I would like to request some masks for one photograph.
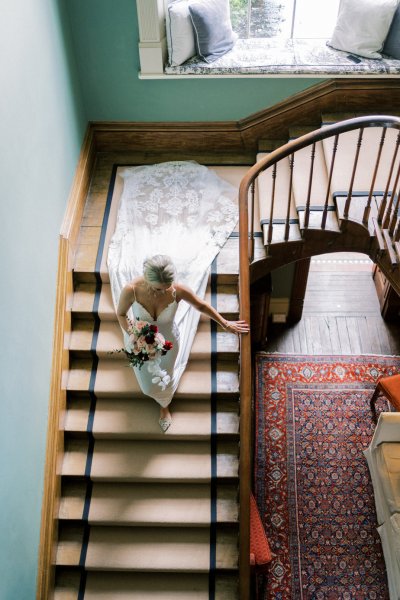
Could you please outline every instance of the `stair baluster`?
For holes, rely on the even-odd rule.
[[[396,180],[396,185],[393,190],[392,196],[395,198],[394,207],[391,218],[389,226],[389,233],[391,237],[394,237],[395,228],[398,223],[399,219],[398,217],[400,204],[400,199],[397,186],[398,186],[398,177]],[[400,166],[399,168],[398,175],[400,175]]]
[[[348,194],[347,196],[343,215],[344,219],[348,219],[349,212],[351,201],[354,182],[360,153],[362,142],[364,128],[360,128],[359,134],[357,142],[355,158],[354,160],[351,178],[349,188]]]
[[[391,220],[392,212],[394,209],[394,203],[396,195],[396,189],[397,191],[400,175],[400,162],[399,164],[395,179],[390,196],[390,200],[386,210],[385,215],[383,221],[383,229],[389,229],[390,224]]]
[[[384,143],[387,131],[387,127],[383,127],[382,133],[379,144],[378,152],[371,184],[368,198],[366,206],[364,212],[362,221],[365,226],[368,226],[368,222],[371,209],[371,203],[377,175],[381,157]]]
[[[394,244],[394,245],[398,259],[399,263],[400,261],[400,242],[398,241],[397,240]]]
[[[393,237],[395,244],[399,242],[400,238],[400,219],[399,219],[396,230]]]
[[[285,234],[284,238],[286,242],[289,239],[290,229],[290,211],[292,194],[293,184],[293,180],[294,158],[294,154],[291,154],[289,162],[290,175],[289,179],[288,194],[287,209],[285,229]]]
[[[306,205],[305,213],[304,218],[304,229],[308,229],[310,210],[311,193],[312,187],[315,156],[316,146],[316,142],[312,143],[311,156],[311,161],[309,177],[308,186]],[[323,223],[323,228],[325,227],[326,215],[324,214],[322,219]]]
[[[393,172],[397,157],[400,145],[400,133],[399,131],[397,138],[389,173],[385,190],[382,200],[378,215],[378,223],[382,223],[384,216],[386,208],[387,202],[387,197],[389,192],[390,184],[392,178]]]
[[[334,140],[332,152],[331,165],[330,163],[329,173],[326,192],[325,203],[325,207],[329,201],[329,197],[330,193],[334,167],[338,146],[339,136],[339,134],[336,134]]]
[[[273,219],[275,199],[276,185],[277,167],[277,163],[275,163],[273,167],[272,176],[272,193],[270,213],[270,217],[268,231],[268,236],[267,240],[268,246],[271,244],[273,233]]]
[[[255,203],[255,180],[251,183],[250,190],[251,198],[250,202],[251,210],[251,216],[249,237],[249,254],[251,262],[254,260],[254,250],[255,240],[254,233],[254,229],[255,209],[254,211]]]
[[[392,216],[389,228],[389,233],[392,238],[396,237],[395,236],[395,234],[396,226],[398,231],[399,223],[399,216],[398,218],[400,203],[400,199],[398,193],[397,196],[394,210]]]

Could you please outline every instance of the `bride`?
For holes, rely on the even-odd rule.
[[[186,366],[201,312],[228,330],[237,333],[247,333],[247,323],[225,321],[221,315],[204,300],[211,264],[236,226],[238,216],[237,189],[206,167],[192,161],[171,161],[164,163],[125,168],[120,174],[124,182],[117,218],[116,228],[110,243],[107,261],[114,306],[124,333],[126,351],[130,351],[126,318],[143,320],[157,325],[166,339],[172,341],[174,345],[161,360],[161,366],[167,373],[167,384],[164,390],[152,382],[148,367],[134,370],[142,391],[156,400],[161,405],[160,426],[165,432],[171,424],[171,416],[168,408]]]
[[[190,288],[175,281],[175,268],[169,257],[165,255],[157,255],[144,261],[143,276],[136,278],[124,287],[121,294],[117,310],[118,320],[125,334],[125,346],[129,349],[129,342],[126,338],[128,334],[128,313],[131,308],[135,319],[147,321],[158,326],[164,337],[173,343],[173,348],[166,355],[162,357],[160,367],[167,372],[169,381],[163,390],[154,381],[149,369],[134,367],[135,374],[143,393],[155,399],[160,405],[160,416],[159,423],[162,430],[167,431],[172,421],[169,406],[178,383],[181,370],[176,362],[178,356],[180,335],[179,330],[174,320],[179,303],[184,301],[216,322],[227,331],[235,333],[247,333],[250,329],[245,321],[229,321],[225,319],[208,303],[197,296]]]

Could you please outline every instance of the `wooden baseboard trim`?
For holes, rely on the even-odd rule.
[[[400,82],[394,78],[364,79],[345,78],[328,80],[311,87],[247,118],[238,121],[216,122],[172,122],[168,123],[96,122],[92,124],[98,152],[133,152],[137,151],[164,154],[174,154],[190,158],[195,154],[220,154],[223,161],[223,154],[229,153],[248,154],[257,152],[259,140],[264,138],[273,139],[287,139],[289,130],[294,124],[301,126],[306,125],[319,126],[321,114],[325,112],[353,111],[374,114],[400,114]]]
[[[64,450],[64,437],[60,418],[64,414],[66,405],[66,383],[63,379],[69,368],[69,356],[64,341],[71,329],[71,322],[68,301],[72,296],[72,257],[78,234],[90,181],[96,158],[93,129],[89,126],[84,139],[60,234],[59,245],[56,302],[54,326],[52,366],[51,378],[44,482],[37,579],[37,600],[50,600],[54,584],[55,558],[57,527],[57,517],[60,495],[59,462],[62,458]]]

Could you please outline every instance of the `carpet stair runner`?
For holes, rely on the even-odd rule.
[[[238,374],[239,342],[237,336],[227,333],[202,316],[188,364],[172,404],[173,424],[165,435],[158,425],[159,406],[142,394],[124,356],[112,351],[122,346],[122,336],[114,311],[105,259],[116,213],[117,195],[112,200],[107,223],[105,218],[100,232],[101,222],[95,208],[102,211],[109,181],[104,175],[102,188],[94,181],[88,196],[74,268],[74,291],[71,301],[72,331],[68,341],[70,364],[67,383],[67,411],[63,420],[65,451],[60,469],[62,493],[59,509],[59,527],[56,557],[55,600],[133,600],[195,600],[236,600],[238,596],[238,413],[239,383]],[[238,238],[236,232],[228,241],[215,262],[206,297],[227,319],[238,318]],[[216,171],[238,186],[246,168],[219,167]],[[106,240],[102,250],[99,243],[102,237]]]

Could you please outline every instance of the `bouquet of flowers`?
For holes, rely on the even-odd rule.
[[[152,382],[159,385],[164,390],[170,381],[170,377],[165,370],[162,370],[160,366],[161,357],[165,355],[173,346],[172,342],[165,340],[164,336],[160,333],[157,326],[146,321],[138,320],[132,321],[128,319],[128,331],[130,352],[124,348],[116,351],[125,353],[131,366],[141,369],[145,362],[149,372],[153,375]]]

